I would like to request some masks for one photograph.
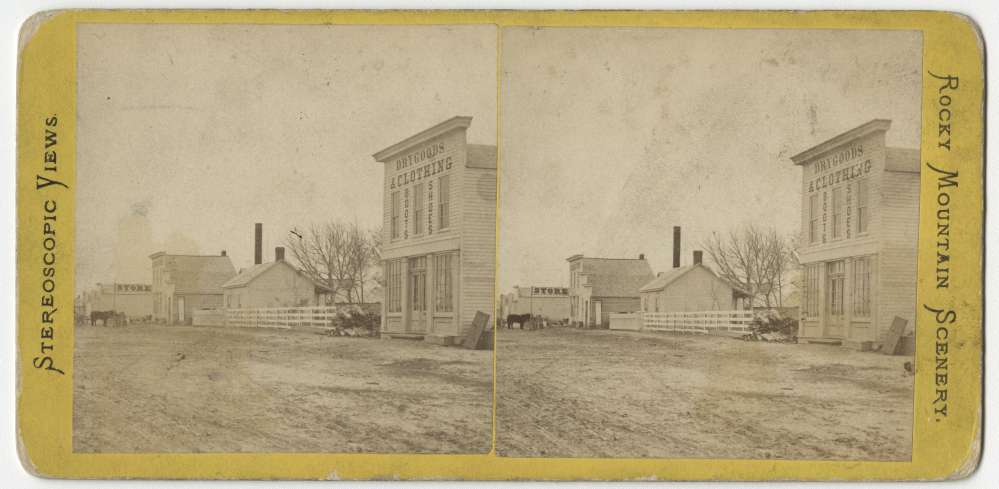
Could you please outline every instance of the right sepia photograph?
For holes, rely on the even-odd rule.
[[[899,461],[912,459],[917,234],[919,213],[922,35],[918,30],[795,30],[517,27],[501,30],[496,361],[496,454],[506,457],[620,457]]]

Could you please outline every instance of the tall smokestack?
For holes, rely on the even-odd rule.
[[[255,233],[254,256],[254,264],[258,265],[262,263],[262,223],[255,223]]]
[[[680,268],[681,246],[681,230],[680,226],[673,226],[673,268]]]
[[[704,253],[700,250],[695,250],[693,253],[693,263],[694,265],[698,265],[702,264],[703,254]]]
[[[283,247],[276,247],[275,250],[275,261],[284,261],[285,257],[285,248]]]

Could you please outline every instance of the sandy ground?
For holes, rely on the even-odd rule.
[[[904,373],[903,363],[910,357],[893,357],[822,345],[760,343],[728,338],[598,330],[555,329],[531,331],[501,329],[497,336],[497,452],[507,456],[835,459],[906,460],[911,457],[911,430],[913,411],[913,377]]]
[[[488,453],[491,443],[492,384],[492,352],[441,347],[417,341],[332,337],[301,331],[135,325],[123,328],[77,327],[76,336],[73,449],[84,452],[331,452]]]

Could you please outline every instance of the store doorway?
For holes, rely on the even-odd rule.
[[[827,294],[825,336],[830,337],[841,338],[844,336],[845,314],[845,262],[842,260],[827,262]]]
[[[427,264],[427,256],[422,256],[409,259],[409,279],[410,303],[409,319],[407,333],[424,333],[427,328],[427,272],[426,268]]]

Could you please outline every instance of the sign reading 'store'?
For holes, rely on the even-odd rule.
[[[389,178],[389,188],[394,189],[437,176],[450,170],[453,165],[453,157],[444,154],[446,149],[445,143],[441,141],[432,143],[417,151],[411,152],[395,160],[395,168],[398,173]]]
[[[530,288],[530,296],[550,296],[554,297],[563,296],[568,296],[568,289],[563,287],[539,287],[535,286]]]
[[[815,191],[863,176],[870,173],[872,164],[870,158],[864,159],[864,145],[858,144],[832,153],[811,163],[811,172],[815,177],[807,181],[807,192],[811,193]]]

